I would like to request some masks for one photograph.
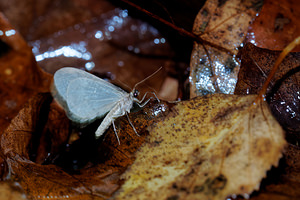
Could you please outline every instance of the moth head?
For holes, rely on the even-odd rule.
[[[135,99],[136,98],[139,96],[140,92],[136,89],[134,89],[132,93],[132,95]]]

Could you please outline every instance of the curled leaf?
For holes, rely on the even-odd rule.
[[[271,114],[266,101],[258,105],[252,105],[255,96],[220,95],[211,95],[195,98],[189,101],[182,102],[173,107],[171,111],[163,121],[159,121],[149,128],[150,134],[147,141],[137,153],[135,162],[123,176],[125,182],[120,191],[116,196],[116,199],[224,199],[230,195],[243,195],[247,197],[254,190],[258,189],[262,178],[266,176],[266,171],[277,165],[285,143],[283,130]]]
[[[67,117],[63,115],[55,104],[51,103],[52,99],[49,93],[34,95],[13,120],[1,137],[0,143],[1,147],[1,159],[3,179],[10,179],[19,183],[26,195],[32,199],[49,198],[64,199],[62,198],[75,199],[108,199],[120,186],[119,177],[134,159],[133,154],[143,142],[146,134],[144,128],[152,122],[154,117],[159,117],[167,110],[167,106],[163,104],[158,104],[150,103],[144,110],[128,115],[141,136],[137,136],[128,123],[126,116],[115,121],[121,128],[118,127],[121,145],[118,145],[112,126],[107,132],[105,137],[95,142],[94,132],[92,127],[88,127],[85,131],[93,137],[89,137],[85,147],[77,150],[77,154],[84,152],[84,157],[91,159],[80,169],[66,170],[65,167],[70,158],[66,157],[64,167],[61,162],[60,167],[53,164],[58,157],[62,158],[62,150],[67,142],[70,128],[66,123]],[[49,162],[42,162],[46,160],[47,158]],[[46,156],[50,154],[50,159]],[[92,155],[87,154],[88,151]],[[79,161],[75,159],[73,161]]]
[[[49,91],[51,76],[40,69],[37,64],[30,48],[22,37],[9,23],[3,14],[0,12],[0,24],[2,33],[0,36],[1,51],[0,56],[0,96],[1,100],[0,105],[0,121],[1,133],[8,125],[10,121],[19,111],[30,97],[38,92],[45,92]]]

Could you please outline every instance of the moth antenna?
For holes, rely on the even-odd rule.
[[[137,86],[138,85],[142,83],[148,79],[152,77],[162,69],[162,67],[160,67],[160,68],[150,75],[141,81],[135,84],[133,89],[134,91]]]
[[[124,82],[120,80],[117,80],[117,82],[121,83],[123,85],[127,88],[128,88],[130,92],[132,90],[131,87]]]
[[[149,88],[155,93],[157,93],[157,91],[152,87],[148,86],[148,88]]]

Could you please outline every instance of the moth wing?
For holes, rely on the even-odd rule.
[[[67,89],[66,101],[68,108],[68,116],[71,120],[84,125],[90,123],[95,120],[104,116],[108,112],[126,95],[129,95],[124,91],[120,91],[120,89],[110,83],[104,81],[104,82],[87,78],[78,78],[72,81],[71,81]]]
[[[100,82],[104,83],[104,84],[108,82],[102,79],[101,79],[94,75],[79,69],[70,67],[65,67],[56,71],[54,75],[53,82],[51,87],[51,91],[53,95],[58,101],[59,103],[64,104],[66,103],[66,99],[67,89],[69,86],[70,82],[78,78],[86,78]],[[122,91],[121,89],[111,84],[110,84],[106,87],[111,87],[112,89],[116,89]]]
[[[108,82],[80,69],[68,67],[64,67],[66,68],[62,68],[55,73],[51,89],[52,94],[59,104],[61,104],[66,111],[68,116],[71,120],[84,125],[90,123],[96,119],[101,117],[107,113],[120,99],[124,97],[127,93],[121,89]]]

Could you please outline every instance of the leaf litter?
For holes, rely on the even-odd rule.
[[[161,168],[155,168],[154,172],[164,170],[168,176],[166,176],[176,183],[172,184],[166,181],[159,185],[160,181],[156,181],[154,186],[146,178],[147,174],[141,177],[145,182],[137,182],[139,187],[126,189],[133,191],[132,189],[140,195],[144,188],[139,185],[153,186],[145,195],[150,194],[151,197],[162,197],[165,188],[168,199],[178,199],[183,197],[192,198],[196,196],[207,195],[206,197],[217,197],[224,198],[228,195],[237,194],[241,194],[247,196],[253,189],[257,189],[261,178],[265,176],[266,171],[272,165],[276,166],[285,143],[282,130],[270,113],[265,102],[256,105],[252,105],[255,96],[215,95],[209,95],[204,97],[198,97],[189,101],[178,103],[163,121],[157,122],[150,130],[150,136],[142,149],[152,144],[151,154],[155,154],[156,146],[159,154],[152,156],[150,160],[145,160],[146,156],[144,154],[143,162],[147,161],[152,162],[162,159],[163,163]],[[46,174],[50,171],[61,173],[66,174],[51,165],[45,166],[45,170],[43,170],[26,159],[19,158],[10,147],[6,154],[8,161],[12,158],[19,159],[23,165],[15,164],[10,166],[11,172],[17,173],[16,179],[17,181],[20,177],[24,187],[30,181],[37,185],[32,188],[26,188],[27,193],[30,189],[32,197],[40,197],[39,194],[52,194],[62,194],[61,190],[57,189],[57,182],[53,181],[54,186],[49,189],[48,185],[43,185],[37,175]],[[237,171],[233,171],[232,166],[242,169],[247,169],[248,173],[243,178],[248,180],[249,184],[242,182],[236,183],[234,179],[228,179],[233,176],[239,178],[238,174],[244,170]],[[276,132],[264,132],[265,128],[270,131],[277,127],[278,135],[274,134],[272,140],[275,144],[270,142],[270,138],[265,137]],[[81,188],[76,191],[82,195],[81,198],[92,198],[89,194],[83,193],[87,190]],[[184,119],[189,119],[186,123],[192,123],[182,135],[180,130],[187,127],[185,123],[180,123]],[[27,175],[22,170],[24,166],[28,166],[32,170],[33,174]],[[125,180],[136,180],[137,176],[130,176],[127,172],[124,176]],[[234,162],[239,157],[233,155],[245,154],[243,162]],[[206,135],[199,131],[198,126],[204,126],[209,134]],[[170,134],[164,135],[160,128],[167,128],[168,126]],[[26,145],[22,145],[22,150],[21,155],[26,155]],[[202,117],[195,114],[201,109],[205,110]],[[262,158],[263,155],[269,158],[269,164],[265,163]],[[267,164],[264,170],[255,168],[256,165],[260,166]],[[241,140],[237,139],[233,134],[240,130],[239,135]],[[171,117],[176,118],[176,115],[180,115],[183,109],[181,118],[176,121]],[[15,119],[21,121],[27,118],[17,116]],[[164,178],[160,173],[154,179]],[[34,188],[43,188],[43,192],[34,190]],[[251,149],[258,150],[253,152],[253,155],[248,153]],[[143,168],[151,170],[151,165],[148,165]],[[215,130],[211,127],[221,130],[219,135]],[[194,136],[195,140],[190,140],[188,136]],[[140,151],[135,162],[139,162]],[[85,178],[85,184],[92,186]],[[164,127],[158,127],[159,123],[163,123]],[[134,150],[124,146],[124,148],[134,152]],[[173,178],[171,173],[175,173],[178,175]],[[257,123],[266,125],[256,127]],[[136,169],[133,164],[129,170]],[[267,146],[273,151],[268,153]],[[36,173],[35,169],[39,169],[41,173]],[[125,192],[117,195],[124,195],[129,194]],[[52,182],[51,177],[44,176]],[[259,157],[256,163],[253,158]],[[190,146],[185,146],[186,143],[193,144]],[[126,181],[123,188],[127,187],[127,181]],[[201,122],[209,121],[207,125]],[[59,176],[54,180],[60,181]],[[170,161],[170,154],[174,160]],[[194,113],[196,117],[189,116]],[[184,169],[185,166],[189,166],[187,170]],[[168,125],[168,119],[172,122]],[[114,134],[108,134],[107,137],[109,137]],[[274,155],[269,157],[267,153]],[[115,181],[113,177],[108,179]],[[233,187],[234,184],[241,187]],[[173,163],[179,162],[178,166]],[[210,168],[211,163],[215,164]],[[78,198],[76,195],[71,198]],[[16,133],[20,129],[15,129]],[[151,138],[153,134],[156,138]],[[202,139],[207,139],[207,141],[202,141]],[[180,162],[181,157],[184,162]],[[208,178],[201,179],[203,176]],[[17,134],[16,138],[20,139]],[[217,151],[216,155],[212,154]],[[242,122],[240,126],[238,122]],[[256,176],[252,175],[256,172]]]
[[[141,136],[139,138],[129,125],[126,116],[116,120],[122,129],[118,132],[121,142],[119,146],[112,128],[110,128],[104,138],[98,144],[93,137],[89,137],[87,149],[93,150],[95,152],[90,152],[85,149],[80,149],[80,151],[86,153],[84,157],[92,158],[88,153],[93,154],[94,160],[77,170],[69,171],[64,167],[53,162],[45,163],[49,156],[56,158],[59,156],[65,159],[65,164],[69,157],[62,157],[62,145],[67,143],[69,132],[69,126],[65,126],[66,120],[66,116],[61,114],[60,108],[51,102],[52,99],[49,93],[43,93],[33,97],[29,101],[13,120],[1,137],[1,158],[3,162],[2,166],[7,166],[2,173],[2,177],[8,180],[17,181],[29,199],[35,199],[48,198],[61,199],[65,198],[72,199],[108,199],[120,186],[119,177],[124,171],[134,160],[133,154],[143,142],[146,135],[143,131],[144,127],[153,121],[154,116],[159,118],[167,109],[165,105],[157,106],[151,104],[137,114],[129,116]],[[94,131],[89,127],[89,132],[94,136]],[[53,116],[59,117],[59,120],[53,120]],[[50,151],[46,146],[52,144]],[[36,152],[38,156],[32,157]],[[35,147],[39,144],[38,148]]]

